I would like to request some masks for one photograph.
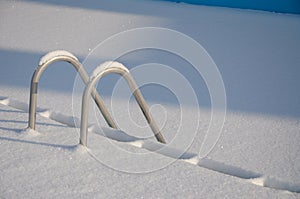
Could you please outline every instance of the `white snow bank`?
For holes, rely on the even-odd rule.
[[[119,142],[123,142],[127,143],[132,146],[145,149],[168,157],[186,161],[188,163],[202,167],[225,174],[243,179],[248,179],[248,181],[256,185],[261,186],[282,190],[300,193],[300,184],[289,182],[284,181],[277,178],[268,176],[244,169],[236,166],[228,165],[224,163],[213,160],[209,158],[197,159],[198,155],[173,148],[167,146],[167,145],[145,139],[141,139],[131,136],[124,132],[120,130],[115,130],[108,128],[104,128],[98,129],[96,124],[91,124],[89,129],[90,133],[95,133],[101,135]],[[75,127],[75,123],[70,122],[75,120],[72,116],[66,116],[60,113],[54,113],[48,110],[47,112],[52,114],[41,114],[41,116],[51,119],[60,123],[65,124],[71,127]],[[9,103],[5,103],[8,101],[13,101],[14,108],[19,107],[22,111],[22,107],[26,104],[13,100],[8,100],[9,98],[3,98],[7,101],[0,101],[1,104],[9,106]],[[26,129],[23,133],[34,135],[39,135],[39,133],[30,129]]]
[[[0,151],[0,185],[1,198],[72,198],[76,197],[95,198],[187,198],[243,198],[248,195],[255,198],[299,198],[300,152],[300,133],[299,75],[300,29],[299,16],[200,6],[154,1],[113,0],[100,2],[91,0],[76,4],[63,1],[55,4],[29,1],[2,1],[0,8],[0,50],[1,62],[0,85],[0,95],[9,97],[0,97]],[[118,60],[131,68],[146,63],[160,63],[165,64],[184,74],[195,89],[200,101],[201,117],[198,131],[188,153],[184,153],[177,162],[174,158],[182,153],[181,144],[187,140],[184,135],[175,147],[163,150],[162,146],[145,138],[148,129],[139,130],[134,123],[143,124],[144,118],[139,118],[140,108],[133,106],[133,122],[129,120],[124,107],[128,106],[128,101],[119,100],[116,106],[120,120],[118,123],[127,131],[116,131],[106,128],[102,132],[98,132],[94,125],[90,125],[90,151],[78,145],[79,135],[78,129],[73,127],[71,95],[75,75],[74,70],[49,68],[41,83],[38,101],[40,108],[37,117],[37,129],[39,134],[35,135],[25,130],[28,121],[27,106],[28,97],[30,78],[41,55],[54,49],[66,49],[82,59],[97,45],[114,34],[134,28],[140,28],[145,26],[169,28],[186,34],[205,47],[220,69],[226,88],[228,103],[228,113],[221,138],[209,157],[201,160],[196,156],[203,141],[203,136],[209,125],[210,112],[202,107],[209,107],[209,94],[205,92],[206,86],[192,70],[188,71],[189,64],[164,52],[141,51],[131,52]],[[163,132],[170,141],[176,135],[179,114],[170,103],[159,95],[151,95],[150,99],[164,106],[168,116]],[[151,157],[138,162],[114,152],[111,146],[105,147],[104,140],[111,142],[114,146],[136,153],[152,153]],[[150,168],[165,161],[174,162],[158,171],[137,175],[120,172],[127,169],[135,171],[136,166]],[[116,48],[124,49],[116,42],[112,48],[105,48],[92,65],[96,66],[106,60],[115,60],[110,56]],[[188,127],[195,119],[195,107],[182,106],[185,110],[189,109],[188,120],[184,122]],[[115,164],[120,170],[115,170],[100,162],[102,157]],[[112,80],[104,83],[106,90],[111,91]],[[102,87],[100,95],[110,96],[110,92],[105,92]],[[157,121],[164,121],[160,114],[154,115]],[[21,108],[22,112],[10,107]],[[154,38],[158,35],[144,35]],[[107,124],[100,118],[100,124]],[[91,157],[92,152],[98,159]]]

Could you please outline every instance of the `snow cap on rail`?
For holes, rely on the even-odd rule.
[[[95,77],[100,73],[109,68],[118,68],[123,70],[127,72],[128,74],[129,72],[129,70],[122,64],[118,62],[114,61],[107,61],[101,64],[97,67],[94,70],[91,76],[91,79]]]
[[[58,50],[50,52],[45,55],[40,59],[39,66],[43,65],[44,64],[55,57],[60,56],[67,56],[72,58],[76,60],[77,61],[79,60],[71,53],[65,50]]]

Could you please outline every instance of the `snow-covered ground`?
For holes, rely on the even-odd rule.
[[[89,0],[81,3],[30,1],[1,1],[0,6],[0,143],[1,155],[0,196],[6,198],[101,197],[158,198],[299,198],[300,186],[300,53],[300,16],[233,9],[189,5],[180,3],[126,0],[122,1],[97,1]],[[227,99],[227,113],[221,136],[213,150],[204,158],[199,159],[198,155],[208,129],[211,116],[211,105],[209,93],[204,81],[200,78],[186,61],[166,52],[147,49],[128,53],[117,60],[132,69],[146,63],[159,63],[167,65],[175,69],[189,80],[199,100],[199,107],[186,103],[180,104],[172,92],[159,86],[144,86],[141,90],[150,106],[152,112],[168,143],[176,140],[166,147],[156,142],[136,103],[121,96],[114,96],[113,101],[114,114],[118,124],[123,131],[109,129],[100,114],[90,113],[90,124],[98,123],[102,126],[90,125],[88,140],[88,150],[78,144],[79,138],[79,129],[74,127],[73,109],[76,117],[80,117],[76,111],[80,110],[80,103],[72,108],[72,102],[80,102],[82,93],[73,93],[73,86],[77,80],[75,70],[66,63],[56,63],[47,69],[42,77],[39,85],[37,127],[36,131],[26,129],[28,120],[29,87],[31,76],[41,56],[50,51],[62,48],[73,53],[83,62],[87,56],[98,44],[114,34],[127,30],[142,27],[162,27],[179,31],[191,37],[204,47],[216,63],[224,81]],[[103,79],[98,89],[107,105],[118,77],[112,75]],[[114,49],[106,49],[105,53],[96,58],[95,62],[99,64],[111,59],[110,54]],[[180,127],[187,136],[178,135]],[[123,45],[115,47],[121,49]]]

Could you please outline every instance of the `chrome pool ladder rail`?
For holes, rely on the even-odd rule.
[[[137,85],[130,73],[128,69],[122,64],[117,62],[109,61],[100,65],[94,70],[93,74],[90,78],[90,80],[85,87],[84,92],[82,98],[81,121],[80,130],[80,142],[83,146],[87,146],[88,121],[89,102],[89,98],[96,83],[104,76],[110,73],[115,73],[120,75],[124,77],[139,106],[141,109],[157,140],[162,143],[166,143],[166,142],[150,112],[146,102]]]
[[[28,127],[32,129],[36,129],[36,117],[37,101],[38,83],[42,74],[47,67],[51,64],[58,61],[64,61],[70,63],[78,72],[81,78],[86,85],[89,81],[89,77],[82,65],[79,61],[74,55],[67,51],[63,50],[57,50],[48,53],[41,58],[39,64],[35,70],[31,80],[30,93],[29,110],[29,114]],[[118,129],[118,128],[115,122],[112,118],[102,99],[95,89],[93,87],[92,91],[92,95],[99,109],[108,125],[113,128]]]

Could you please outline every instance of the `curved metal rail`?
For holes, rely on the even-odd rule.
[[[155,136],[158,141],[162,143],[166,143],[164,138],[161,133],[155,122],[143,97],[138,87],[133,78],[126,67],[121,64],[117,62],[105,62],[99,66],[95,69],[94,74],[91,78],[89,83],[86,86],[82,99],[81,121],[80,132],[80,142],[83,146],[87,146],[88,119],[89,103],[89,96],[90,96],[95,84],[105,75],[111,73],[116,73],[124,77],[128,85],[143,113]]]
[[[44,70],[51,64],[57,61],[65,61],[71,63],[78,72],[84,83],[86,84],[89,82],[89,78],[87,73],[84,69],[82,65],[74,55],[66,51],[62,50],[57,50],[59,51],[53,51],[47,54],[41,58],[39,64],[34,73],[32,77],[31,84],[30,93],[29,112],[29,116],[28,127],[35,130],[36,118],[37,97],[38,83],[40,78]],[[92,95],[100,111],[104,117],[109,126],[116,129],[118,128],[104,104],[104,102],[95,89],[96,88],[91,88]]]

